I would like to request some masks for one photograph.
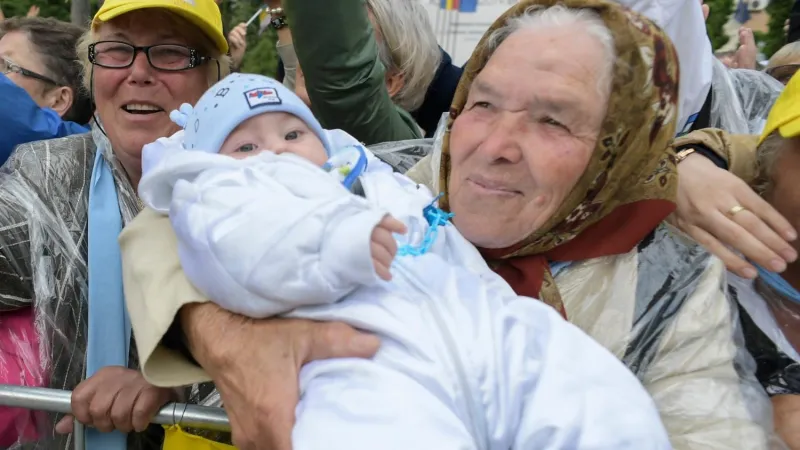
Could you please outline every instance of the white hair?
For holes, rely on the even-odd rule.
[[[374,17],[377,26],[379,57],[389,75],[400,75],[404,81],[402,87],[393,97],[393,102],[408,112],[416,110],[422,105],[428,89],[433,80],[441,60],[441,53],[426,8],[417,0],[367,0],[367,5]]]
[[[610,93],[613,76],[613,69],[617,58],[614,38],[611,31],[597,13],[590,9],[572,9],[558,4],[548,7],[537,5],[527,8],[522,15],[508,19],[504,26],[494,31],[487,40],[488,59],[507,38],[516,32],[527,30],[540,30],[545,28],[566,27],[579,25],[581,30],[597,40],[601,45],[605,53],[602,70],[598,77],[598,88],[605,97]]]

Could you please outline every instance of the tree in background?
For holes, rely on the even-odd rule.
[[[769,16],[768,31],[763,37],[764,46],[762,50],[765,56],[769,58],[783,46],[786,44],[786,40],[785,23],[788,18],[795,0],[771,0],[770,4],[767,6],[766,11]]]
[[[724,26],[728,21],[733,11],[734,5],[734,0],[706,0],[705,4],[709,6],[709,16],[706,22],[707,31],[711,42],[712,48],[716,50],[724,45],[728,42],[729,38],[724,31]]]

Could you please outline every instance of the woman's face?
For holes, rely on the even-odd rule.
[[[159,138],[168,136],[179,130],[178,126],[170,120],[169,113],[184,103],[194,104],[209,86],[206,65],[179,72],[159,71],[150,66],[145,54],[138,52],[131,67],[121,69],[112,69],[93,66],[93,91],[98,115],[109,138],[115,153],[133,181],[137,181],[141,173],[141,151],[143,146]],[[198,48],[177,30],[173,22],[159,14],[153,14],[154,10],[143,10],[129,13],[102,25],[98,31],[97,41],[110,40],[121,41],[137,46],[147,46],[159,44],[175,44]]]
[[[500,45],[472,85],[465,108],[453,125],[450,138],[451,168],[448,190],[451,210],[455,213],[454,222],[462,234],[473,243],[484,248],[505,248],[521,241],[542,225],[557,211],[588,165],[606,112],[607,98],[597,79],[604,66],[605,50],[594,38],[574,27],[558,27],[534,31],[526,30],[514,33]]]
[[[18,31],[12,31],[0,37],[0,57],[26,70],[45,77],[54,78],[48,72],[37,50],[25,33]],[[49,95],[55,86],[45,81],[19,73],[11,72],[5,75],[17,85],[24,89],[39,106],[53,108],[57,99],[55,95]],[[5,64],[0,60],[0,69],[5,68]]]
[[[781,214],[796,228],[800,228],[800,188],[797,181],[800,174],[800,138],[791,138],[783,141],[779,157],[774,163],[771,188],[766,196],[768,200],[777,211]],[[792,243],[795,249],[800,253],[800,244],[797,240]]]

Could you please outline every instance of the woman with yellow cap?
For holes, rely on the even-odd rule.
[[[141,175],[141,150],[143,145],[178,131],[168,114],[183,103],[195,103],[207,88],[230,70],[220,12],[213,0],[107,0],[95,16],[90,29],[79,43],[78,52],[83,61],[85,81],[96,107],[91,133],[19,146],[0,174],[0,318],[3,312],[34,306],[42,347],[41,361],[52,388],[74,390],[72,406],[76,418],[87,425],[86,440],[89,450],[111,450],[129,448],[160,448],[163,430],[147,430],[151,418],[163,404],[176,398],[176,391],[152,387],[141,377],[123,297],[118,233],[141,209],[135,190]],[[72,417],[51,417],[46,433],[58,432],[51,442],[38,442],[48,448],[67,448],[71,443]]]
[[[772,399],[778,430],[791,449],[800,449],[800,339],[800,263],[795,262],[788,265],[785,271],[779,274],[757,265],[759,276],[754,280],[731,276],[730,293],[740,304],[747,345],[758,365],[758,378]],[[800,83],[800,76],[794,75],[772,109],[756,150],[757,170],[754,185],[764,199],[783,215],[796,227],[800,224],[800,192],[796,179],[800,171]],[[800,244],[794,243],[796,249],[800,250]]]

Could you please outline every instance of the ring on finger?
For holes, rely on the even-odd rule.
[[[733,206],[727,213],[730,217],[734,217],[738,213],[746,210],[746,208],[740,205]]]

